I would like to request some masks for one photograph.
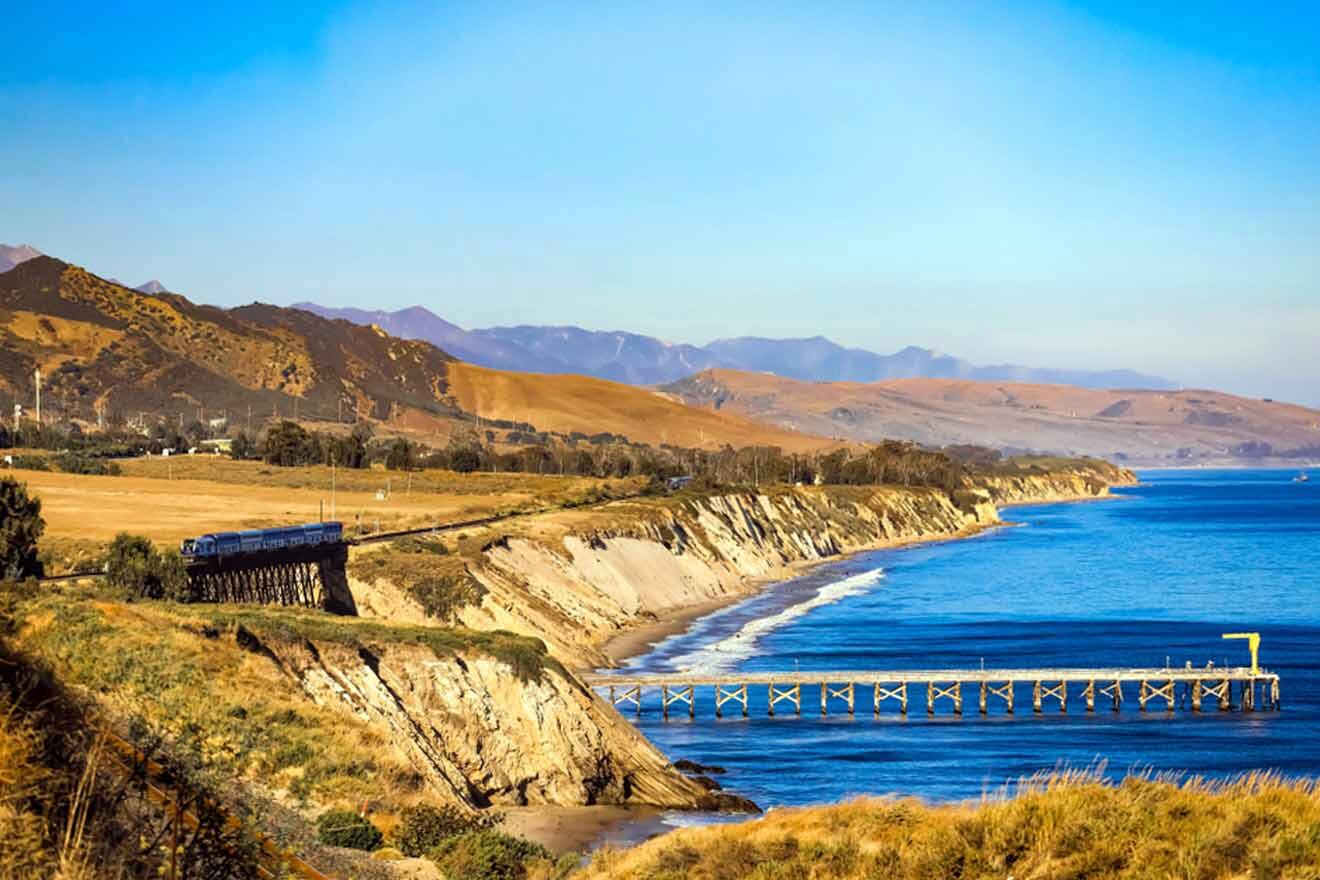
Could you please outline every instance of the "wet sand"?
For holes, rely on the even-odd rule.
[[[586,852],[604,845],[624,847],[639,843],[674,829],[663,821],[663,811],[657,807],[601,806],[536,806],[503,808],[507,818],[499,830],[540,843],[556,855],[571,852]]]

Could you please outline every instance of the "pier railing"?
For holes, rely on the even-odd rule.
[[[1031,707],[1035,714],[1054,708],[1066,714],[1073,699],[1093,713],[1098,703],[1119,711],[1132,695],[1141,711],[1158,707],[1170,712],[1183,704],[1200,713],[1209,699],[1219,711],[1278,710],[1281,706],[1279,675],[1256,667],[1205,667],[1169,668],[1083,668],[896,670],[821,672],[710,674],[663,673],[642,674],[610,673],[583,676],[586,683],[618,708],[630,708],[640,715],[646,693],[657,695],[664,718],[676,707],[696,717],[699,691],[705,692],[717,718],[730,706],[747,718],[750,711],[749,691],[764,688],[767,714],[774,717],[778,708],[801,715],[805,697],[818,696],[820,715],[829,715],[832,705],[855,716],[860,691],[863,703],[869,696],[874,716],[880,716],[883,707],[893,704],[901,715],[908,715],[910,701],[924,701],[927,715],[945,707],[962,716],[965,687],[974,693],[980,715],[1001,704],[1005,714],[1015,714],[1019,692],[1029,689]]]

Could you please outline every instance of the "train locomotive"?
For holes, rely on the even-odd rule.
[[[243,553],[252,553],[343,542],[343,525],[341,521],[312,523],[295,526],[233,532],[211,533],[183,540],[179,551],[186,559],[203,559]]]

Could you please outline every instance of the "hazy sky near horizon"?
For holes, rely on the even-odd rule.
[[[568,323],[699,343],[730,335],[826,336],[883,352],[916,343],[976,360],[1078,368],[1126,367],[1239,392],[1320,405],[1320,13],[1312,4],[1129,2],[592,4],[234,3],[27,3],[5,11],[0,70],[0,243],[22,243],[136,285],[151,276],[196,300],[222,305],[307,300],[380,309],[422,304],[458,324]]]

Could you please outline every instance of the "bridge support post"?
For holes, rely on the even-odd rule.
[[[1202,712],[1203,688],[1202,680],[1198,679],[1192,682],[1192,691],[1191,702],[1192,710],[1197,713]]]
[[[1037,714],[1042,713],[1042,681],[1036,680],[1033,686],[1033,711]]]
[[[987,714],[987,682],[981,681],[979,689],[979,712],[982,716]]]
[[[1095,695],[1096,689],[1094,680],[1089,680],[1084,689],[1084,695],[1087,713],[1093,713],[1095,709]]]
[[[743,718],[748,716],[747,693],[746,684],[728,688],[716,683],[715,690],[716,717],[722,717],[722,706],[727,702],[741,702]]]
[[[928,715],[933,715],[935,706],[935,687],[933,682],[927,682],[927,709]]]

